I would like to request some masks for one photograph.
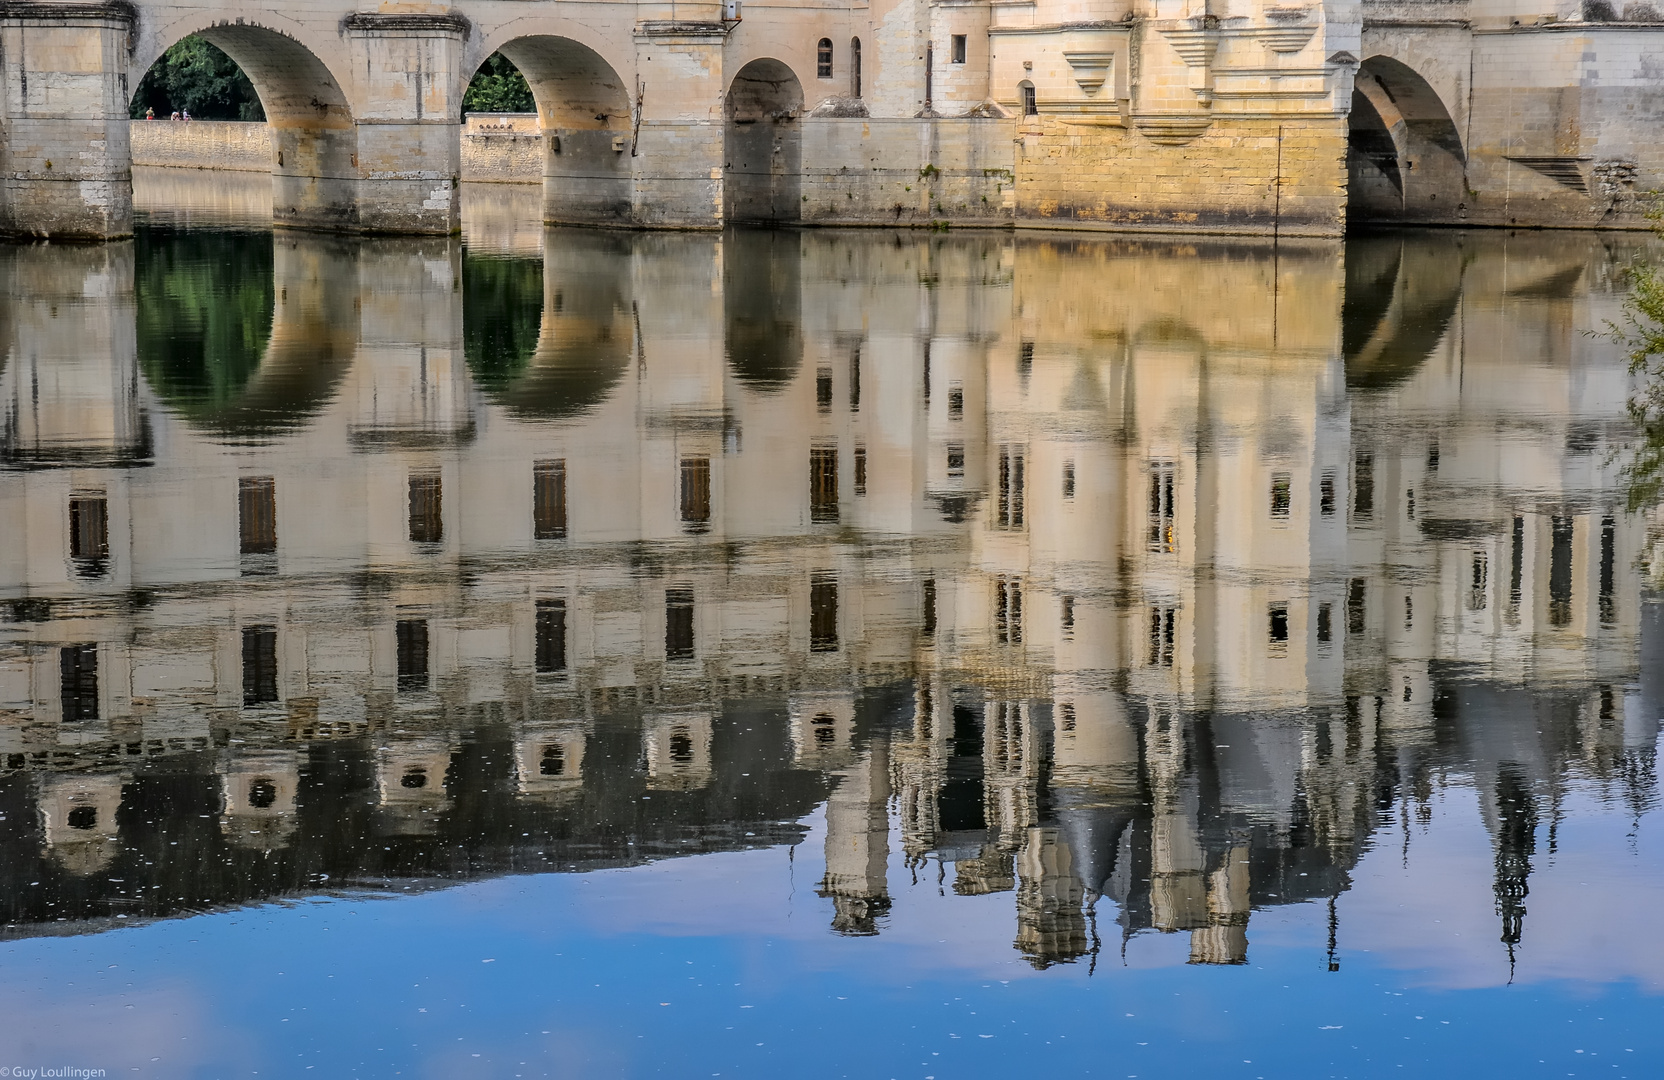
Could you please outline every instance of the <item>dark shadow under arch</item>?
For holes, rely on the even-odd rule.
[[[745,65],[731,82],[725,101],[725,216],[733,222],[793,222],[801,219],[801,132],[798,120],[804,105],[803,89],[797,77],[785,63],[772,59],[756,59]]]
[[[1363,61],[1355,79],[1349,123],[1348,181],[1349,185],[1349,218],[1355,222],[1445,220],[1462,205],[1466,194],[1466,157],[1459,132],[1449,109],[1427,80],[1409,66],[1391,57],[1376,55]]]
[[[1456,234],[1359,236],[1348,242],[1346,253],[1346,280],[1342,311],[1342,340],[1347,386],[1351,389],[1386,389],[1411,378],[1449,331],[1461,298],[1463,271],[1469,259]]]

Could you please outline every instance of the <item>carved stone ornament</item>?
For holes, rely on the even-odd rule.
[[[1206,131],[1213,121],[1210,113],[1153,113],[1135,117],[1132,125],[1149,141],[1162,145],[1182,145],[1191,141]]]
[[[1071,66],[1075,80],[1085,94],[1095,95],[1102,87],[1112,71],[1114,53],[1107,51],[1064,52],[1065,59]]]
[[[1185,63],[1192,67],[1207,67],[1211,65],[1217,53],[1219,45],[1219,32],[1215,29],[1195,30],[1162,30],[1163,35]]]

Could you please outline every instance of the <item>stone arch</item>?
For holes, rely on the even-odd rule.
[[[562,35],[537,34],[511,38],[494,47],[518,68],[527,81],[536,102],[543,145],[545,199],[544,218],[547,223],[621,224],[633,218],[633,159],[635,155],[634,97],[620,71],[593,47]]]
[[[149,38],[134,67],[143,74],[175,43],[194,32],[226,53],[247,74],[264,109],[272,142],[274,221],[309,227],[351,227],[357,220],[357,139],[354,115],[345,86],[319,52],[287,33],[239,20],[191,28],[175,27],[171,38]]]
[[[748,62],[734,77],[725,96],[725,211],[728,221],[771,222],[798,221],[801,216],[801,129],[798,121],[804,106],[803,86],[791,67],[777,59],[763,58]]]
[[[1464,203],[1467,187],[1465,150],[1450,109],[1428,81],[1410,66],[1385,55],[1375,55],[1362,62],[1356,77],[1349,120],[1349,216],[1356,221],[1387,220],[1391,221],[1446,220]]]

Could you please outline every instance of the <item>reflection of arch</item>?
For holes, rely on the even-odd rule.
[[[1379,54],[1363,62],[1356,76],[1349,123],[1349,202],[1352,217],[1357,220],[1444,218],[1462,202],[1466,188],[1465,154],[1456,124],[1440,96],[1420,74],[1399,61]]]
[[[757,391],[774,391],[783,388],[796,375],[802,356],[799,269],[801,255],[799,234],[794,231],[733,232],[725,238],[723,264],[724,326],[727,358],[735,377]]]
[[[795,221],[801,217],[800,192],[801,133],[797,120],[804,103],[802,86],[790,67],[776,59],[756,59],[742,67],[730,85],[725,102],[725,212],[730,221]]]
[[[470,371],[492,401],[522,419],[559,420],[581,416],[604,402],[629,365],[632,340],[631,307],[625,293],[631,240],[627,237],[598,233],[552,233],[543,260],[464,257],[464,349]]]
[[[495,49],[509,59],[526,79],[536,102],[544,144],[545,220],[552,222],[595,223],[628,221],[632,215],[632,160],[634,149],[631,94],[615,68],[592,47],[564,37],[543,35],[514,38]]]
[[[1380,236],[1355,238],[1348,244],[1346,254],[1346,288],[1342,310],[1342,329],[1347,385],[1353,389],[1387,388],[1412,376],[1447,334],[1460,299],[1466,256],[1451,240]]]
[[[351,268],[351,257],[322,236],[275,241],[271,233],[192,232],[177,234],[146,231],[135,240],[137,360],[153,393],[191,426],[235,441],[268,439],[299,427],[332,398],[356,351],[358,323],[352,307],[357,295],[357,284],[329,271]]]
[[[194,32],[226,53],[245,72],[259,97],[273,140],[274,218],[293,224],[333,226],[355,222],[357,210],[357,140],[353,113],[340,81],[315,51],[288,34],[240,21],[235,24],[222,23],[198,28]],[[139,70],[148,70],[169,46],[193,31],[186,30],[171,41],[151,41],[154,52]]]

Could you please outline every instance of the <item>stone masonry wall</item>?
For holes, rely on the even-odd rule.
[[[199,121],[141,120],[130,124],[133,165],[147,166],[258,172],[270,172],[273,166],[271,141],[268,126],[263,123]]]
[[[1010,224],[1015,200],[1013,188],[1014,121],[988,118],[935,119],[931,120],[808,117],[802,122],[802,220],[819,224],[895,225],[940,221],[971,225]]]
[[[472,182],[515,183],[542,183],[545,153],[536,113],[523,114],[468,114],[462,136],[461,163],[462,180]]]
[[[1287,235],[1334,236],[1344,229],[1347,173],[1347,123],[1345,119],[1218,119],[1188,142],[1172,143],[1187,134],[1153,126],[1145,133],[1136,117],[1131,127],[1083,125],[1044,116],[1030,118],[1019,128],[1021,144],[1016,161],[1016,214],[1018,225],[1128,229],[1194,230],[1205,232],[1270,232],[1274,226]]]

